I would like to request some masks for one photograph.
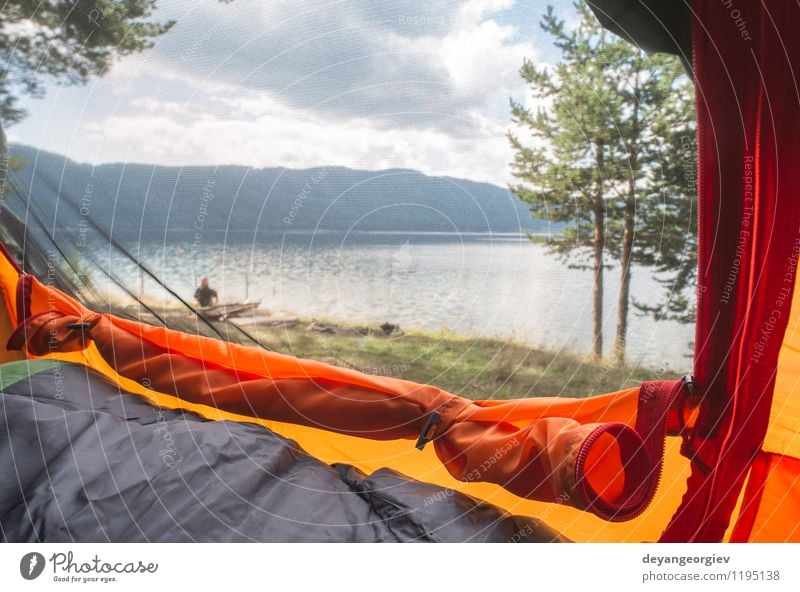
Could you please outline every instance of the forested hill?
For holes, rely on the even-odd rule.
[[[257,169],[240,166],[205,166],[175,167],[132,164],[108,164],[95,167],[74,162],[64,157],[17,144],[11,152],[25,163],[13,176],[14,184],[25,200],[29,199],[46,225],[73,231],[88,218],[121,238],[139,237],[140,230],[146,238],[202,232],[206,238],[227,236],[319,230],[338,231],[475,232],[517,232],[546,230],[546,222],[530,219],[529,208],[506,189],[493,185],[458,179],[427,176],[415,171],[395,169],[376,172],[334,167],[293,170],[278,168]]]

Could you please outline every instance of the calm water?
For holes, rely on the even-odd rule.
[[[316,316],[365,323],[393,322],[404,328],[415,327],[469,335],[506,338],[553,349],[565,349],[583,354],[591,350],[592,274],[586,270],[572,269],[547,254],[544,248],[520,236],[364,235],[316,235],[274,237],[253,242],[193,245],[189,241],[166,244],[155,242],[141,244],[134,252],[181,295],[191,300],[197,276],[207,275],[222,301],[241,301],[246,297],[248,271],[251,277],[250,298],[262,300],[261,308],[308,317]],[[680,371],[688,368],[693,327],[672,322],[660,322],[631,313],[627,358],[649,366]],[[606,348],[610,354],[616,322],[615,310],[618,270],[613,269],[606,275],[605,338]],[[647,269],[636,268],[633,273],[632,296],[652,302],[662,291]],[[120,276],[136,277],[135,267],[114,254],[109,260]],[[145,281],[145,293],[156,295],[157,289]]]

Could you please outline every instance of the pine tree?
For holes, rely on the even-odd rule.
[[[663,138],[663,144],[653,157],[652,171],[657,180],[653,185],[654,193],[647,196],[648,208],[642,208],[639,215],[634,257],[637,262],[655,268],[655,279],[664,286],[663,296],[655,304],[633,300],[634,307],[639,311],[651,315],[657,320],[666,319],[692,324],[695,319],[695,295],[697,272],[697,178],[697,156],[696,117],[692,83],[682,78],[670,109],[664,111],[658,123],[663,128],[658,137]]]
[[[629,313],[631,270],[634,263],[657,265],[657,270],[691,280],[674,265],[673,255],[663,256],[663,241],[657,234],[658,211],[669,227],[662,229],[674,244],[678,212],[685,202],[662,203],[665,189],[675,190],[683,181],[673,173],[677,156],[664,149],[674,145],[676,133],[685,134],[688,84],[679,59],[664,55],[649,55],[602,30],[585,1],[574,3],[580,19],[576,28],[568,29],[550,7],[540,24],[562,54],[558,64],[537,66],[527,59],[520,71],[537,103],[536,108],[511,100],[512,121],[532,137],[526,142],[513,132],[508,135],[516,154],[511,167],[519,182],[510,189],[531,206],[532,214],[558,224],[559,229],[548,241],[549,250],[574,266],[589,267],[594,273],[593,304],[593,354],[599,359],[603,352],[603,274],[611,260],[619,261],[621,278],[617,302],[617,327],[614,351],[618,362],[624,362]],[[670,305],[680,308],[684,303],[675,300]],[[681,184],[680,193],[685,196],[688,190]]]

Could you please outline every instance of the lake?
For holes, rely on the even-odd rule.
[[[302,233],[216,242],[208,236],[200,245],[188,241],[145,241],[131,251],[182,296],[190,300],[198,277],[207,275],[222,301],[261,300],[261,308],[297,315],[363,323],[394,323],[405,329],[418,328],[461,335],[498,337],[556,350],[565,349],[582,355],[591,352],[592,286],[592,271],[571,268],[546,252],[546,248],[518,235],[475,235],[367,233],[357,234]],[[690,345],[695,333],[693,326],[641,316],[631,311],[627,355],[630,362],[681,373],[691,368]],[[612,352],[616,318],[616,294],[619,284],[619,269],[607,270],[604,318],[606,353]],[[662,295],[662,289],[645,267],[632,270],[632,297],[652,302]],[[105,259],[121,277],[137,277],[136,266],[115,253]],[[144,281],[145,293],[154,297],[160,292],[154,282]]]

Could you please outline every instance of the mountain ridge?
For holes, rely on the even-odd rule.
[[[491,184],[452,177],[432,177],[411,169],[396,168],[369,172],[336,165],[298,169],[279,167],[254,168],[242,165],[194,165],[183,167],[127,163],[88,164],[75,162],[64,156],[17,144],[11,146],[11,154],[27,164],[11,176],[21,198],[13,208],[21,212],[31,206],[51,232],[72,232],[89,221],[122,239],[141,234],[160,236],[190,234],[217,235],[221,233],[274,234],[292,231],[506,233],[540,232],[547,229],[547,221],[531,219],[528,207],[508,190]]]

